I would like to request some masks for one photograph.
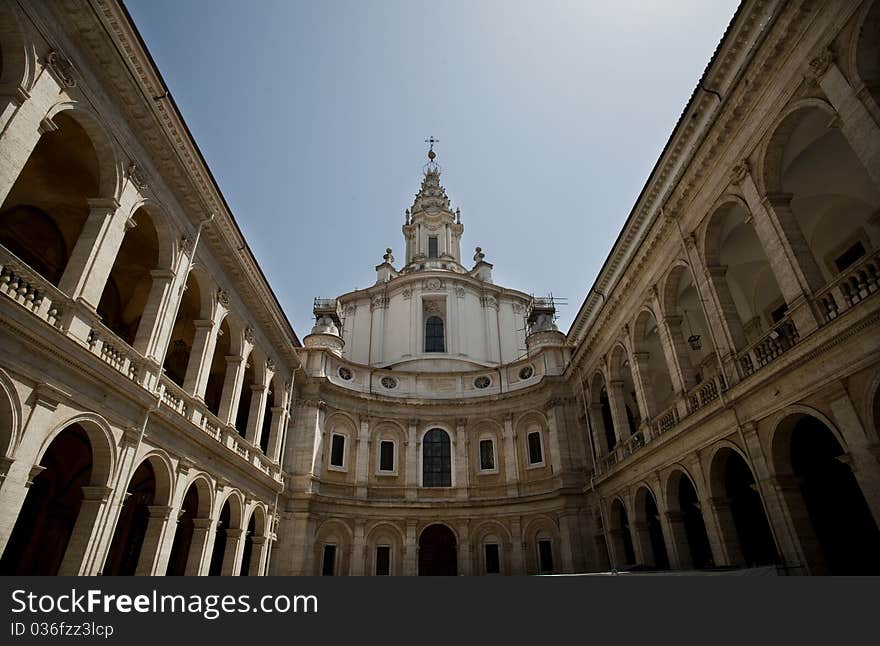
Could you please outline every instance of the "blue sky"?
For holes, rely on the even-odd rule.
[[[560,309],[560,329],[567,330],[736,8],[734,0],[597,1],[435,0],[311,0],[129,0],[125,2],[266,276],[300,337],[309,333],[313,296],[329,297],[372,284],[385,247],[392,247],[398,260],[404,256],[400,225],[419,185],[429,135],[441,140],[436,148],[448,197],[462,210],[464,263],[470,267],[474,246],[482,246],[498,284],[531,293],[567,296],[569,305]]]

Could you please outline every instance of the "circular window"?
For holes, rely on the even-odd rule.
[[[484,375],[484,376],[477,377],[474,381],[474,386],[479,389],[485,389],[491,385],[491,381],[490,377]]]
[[[381,382],[380,382],[383,387],[387,389],[393,389],[397,387],[398,383],[396,379],[387,375],[386,377],[382,377]]]
[[[534,373],[533,367],[530,365],[522,367],[519,372],[519,376],[520,380],[526,380],[532,377]]]
[[[351,370],[344,366],[338,368],[337,372],[340,378],[347,381],[352,379],[353,375]]]

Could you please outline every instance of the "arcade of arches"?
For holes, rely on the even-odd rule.
[[[432,157],[413,208],[404,214],[408,264],[397,270],[389,248],[376,283],[344,300],[315,299],[317,325],[301,344],[265,280],[192,141],[169,136],[187,129],[172,104],[159,125],[138,116],[153,113],[154,65],[140,42],[132,42],[122,4],[109,0],[104,11],[43,1],[0,4],[0,574],[149,575],[489,575],[761,568],[783,574],[880,574],[880,49],[880,0],[823,3],[781,2],[743,4],[703,78],[715,93],[695,92],[567,335],[556,328],[546,303],[495,283],[479,246],[471,270],[461,264],[461,216],[450,210]],[[388,326],[411,303],[409,347],[389,364],[383,354],[407,345]],[[361,364],[350,348],[363,329],[369,344]],[[445,234],[418,237],[429,214]],[[72,43],[69,58],[50,43]]]

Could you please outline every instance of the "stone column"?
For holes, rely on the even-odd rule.
[[[289,414],[285,408],[280,406],[275,406],[270,409],[272,417],[268,447],[268,457],[274,462],[279,463],[281,459],[281,452],[285,430],[288,426]]]
[[[568,513],[561,513],[559,516],[560,550],[561,564],[563,573],[573,573],[576,571],[575,566],[574,546],[572,540],[572,535],[574,531],[574,524],[572,514]]]
[[[754,180],[748,171],[743,170],[738,178],[740,186],[751,213],[753,226],[764,249],[770,265],[800,335],[805,336],[817,328],[820,320],[809,301],[813,291],[822,287],[824,283],[814,257],[790,208],[791,194],[760,195]]]
[[[656,558],[651,541],[647,522],[632,520],[631,525],[631,529],[634,551],[636,555],[636,562],[651,566],[656,566]]]
[[[73,299],[82,299],[91,309],[97,309],[105,286],[126,231],[135,226],[134,221],[126,216],[115,198],[88,199],[90,213],[76,242],[59,283],[59,288]]]
[[[89,574],[89,564],[86,557],[94,547],[93,543],[97,538],[101,529],[101,522],[104,518],[112,491],[111,487],[101,486],[84,486],[83,491],[83,498],[77,518],[58,573],[59,576],[82,575]]]
[[[666,543],[671,568],[688,570],[694,567],[690,548],[684,523],[684,514],[680,511],[674,511],[670,510],[660,515],[664,531],[664,539]]]
[[[351,548],[351,564],[350,568],[352,576],[364,576],[366,574],[366,552],[365,529],[365,519],[356,518],[354,524],[353,542]]]
[[[648,381],[648,362],[651,354],[647,352],[633,352],[632,354],[630,366],[636,392],[641,408],[641,415],[643,423],[646,423],[659,413],[654,395],[653,386]]]
[[[834,54],[827,49],[817,58],[810,62],[809,76],[816,80],[840,117],[840,127],[845,137],[873,181],[876,188],[880,188],[880,128],[834,61]]]
[[[520,478],[515,435],[513,427],[513,415],[507,415],[504,419],[503,439],[504,459],[504,463],[508,495],[517,495],[518,491],[518,483]]]
[[[357,441],[355,476],[356,497],[367,498],[368,478],[371,448],[370,433],[370,423],[369,419],[361,418]]]
[[[161,354],[161,350],[164,346],[161,342],[162,323],[168,310],[169,303],[172,299],[172,286],[175,276],[175,272],[169,269],[157,269],[151,271],[152,283],[148,298],[137,331],[133,346],[141,354],[158,360]]]
[[[153,576],[163,574],[159,569],[162,553],[163,538],[169,525],[169,520],[173,508],[169,506],[148,506],[149,518],[135,572],[139,576]]]
[[[598,453],[597,458],[606,455],[610,452],[605,432],[605,426],[601,408],[601,404],[589,404],[588,409],[590,423],[594,438],[594,444]]]
[[[705,267],[705,273],[709,290],[717,304],[718,310],[720,314],[718,318],[720,324],[718,328],[726,333],[732,354],[745,349],[748,344],[744,328],[729,287],[726,277],[728,269],[727,265],[715,265]]]
[[[15,182],[43,134],[57,130],[58,126],[46,116],[50,108],[58,100],[60,85],[51,73],[42,73],[37,78],[33,88],[26,92],[23,88],[14,88],[6,95],[5,108],[2,112],[3,123],[0,127],[0,150],[5,151],[0,157],[0,204],[4,203]]]
[[[667,365],[670,369],[674,388],[679,391],[684,392],[688,390],[696,384],[695,371],[690,360],[688,347],[682,331],[683,316],[664,316],[661,326],[663,332],[660,337],[664,345],[664,350],[667,355]]]
[[[626,408],[624,388],[624,380],[617,379],[609,382],[607,390],[616,440],[619,445],[631,436],[628,418],[626,414]],[[649,419],[649,417],[643,415],[643,419]]]
[[[693,477],[700,508],[711,549],[713,561],[718,566],[730,564],[721,528],[713,506],[707,493],[707,487],[701,463],[698,456],[693,455],[685,465]]]
[[[194,529],[185,571],[185,576],[201,576],[206,575],[210,566],[211,550],[214,540],[214,530],[216,523],[210,518],[194,518]]]
[[[472,548],[470,540],[469,525],[469,521],[463,521],[458,525],[459,533],[459,543],[457,547],[457,567],[459,576],[468,576],[472,575],[473,570],[472,566],[473,562]]]
[[[547,431],[549,450],[549,456],[545,456],[545,460],[549,460],[551,473],[560,473],[563,469],[562,459],[559,440],[559,435],[556,416],[558,401],[551,400],[550,406],[546,410],[546,415],[548,427]]]
[[[262,430],[263,422],[263,416],[265,413],[268,389],[268,386],[264,384],[250,384],[252,394],[245,437],[247,441],[259,448],[259,435]]]
[[[268,539],[264,536],[254,536],[252,539],[252,549],[251,558],[247,574],[249,576],[266,576],[265,568],[266,560],[268,554]]]
[[[516,575],[523,575],[526,573],[523,549],[522,523],[518,517],[511,520],[511,535],[510,562],[511,574]]]
[[[224,425],[233,425],[236,418],[240,393],[245,372],[244,365],[245,361],[243,357],[232,355],[225,356],[226,368],[218,417]]]
[[[418,467],[419,463],[418,458],[418,419],[409,420],[407,439],[405,448],[406,454],[406,466],[405,475],[406,499],[413,499],[417,498],[419,478]]]
[[[203,401],[207,384],[216,343],[219,325],[215,326],[212,320],[194,320],[194,325],[196,329],[184,380],[183,389],[188,393]]]
[[[406,542],[404,548],[404,564],[403,573],[407,576],[414,576],[418,575],[418,548],[417,525],[418,521],[413,519],[406,520]]]
[[[240,569],[240,564],[243,551],[245,530],[242,528],[228,528],[224,530],[226,533],[226,542],[221,569],[221,576],[238,576]]]
[[[744,565],[745,560],[742,552],[730,503],[730,499],[722,497],[713,497],[707,501],[712,510],[718,530],[721,545],[725,558],[723,562],[729,565]]]
[[[465,429],[466,419],[461,418],[456,421],[455,464],[455,485],[458,498],[468,498],[469,479],[468,477],[470,464],[467,437]]]
[[[799,559],[792,564],[802,566],[805,572],[815,575],[826,575],[830,573],[827,566],[822,549],[815,534],[812,523],[801,492],[799,479],[794,476],[788,475],[774,477],[769,479],[782,503],[780,507],[785,522],[794,541]]]

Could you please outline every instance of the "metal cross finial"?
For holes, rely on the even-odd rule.
[[[425,143],[429,143],[430,145],[429,152],[433,150],[433,146],[435,143],[439,143],[439,140],[435,139],[432,135],[429,139],[425,140]]]

